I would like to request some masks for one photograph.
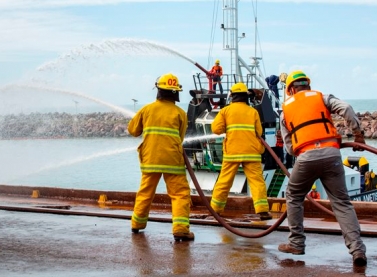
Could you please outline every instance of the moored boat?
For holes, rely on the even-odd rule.
[[[245,82],[249,92],[249,105],[255,108],[258,112],[262,123],[263,131],[262,139],[269,146],[263,155],[262,160],[264,167],[264,177],[267,188],[267,197],[273,197],[284,198],[289,178],[276,159],[278,156],[289,172],[294,164],[294,158],[285,153],[281,146],[277,146],[277,132],[279,128],[279,118],[281,111],[281,95],[285,95],[285,81],[287,74],[283,73],[276,75],[264,76],[260,67],[261,57],[251,57],[249,64],[239,56],[238,11],[238,0],[228,1],[223,0],[223,23],[220,28],[224,31],[223,40],[223,50],[230,51],[231,67],[230,73],[223,74],[221,82],[223,89],[219,94],[213,84],[213,73],[196,64],[202,72],[193,75],[194,87],[189,93],[192,97],[187,112],[189,123],[184,146],[187,155],[201,189],[207,194],[211,194],[214,185],[221,169],[223,154],[223,136],[214,135],[211,130],[211,124],[221,108],[230,103],[229,91],[231,86],[237,82]],[[363,174],[345,165],[346,183],[349,195],[361,201],[366,201],[373,198],[360,197],[361,194],[366,193],[363,187]],[[250,195],[246,179],[241,166],[229,193],[237,195]],[[318,179],[315,183],[323,199],[327,199],[326,192]],[[190,186],[194,194],[198,191],[193,181],[190,177]]]

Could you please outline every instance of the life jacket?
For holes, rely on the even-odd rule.
[[[314,199],[320,199],[320,193],[316,191],[311,191],[309,195]]]
[[[211,70],[211,72],[218,76],[222,76],[222,67],[218,65],[214,65]]]
[[[282,138],[281,135],[277,135],[276,138],[276,147],[283,147],[284,143]]]
[[[322,93],[317,91],[307,90],[305,91],[301,91],[287,99],[282,105],[286,126],[292,137],[292,144],[293,150],[296,156],[306,151],[318,148],[331,147],[339,148],[339,135],[336,128],[333,123],[330,112],[325,106]]]

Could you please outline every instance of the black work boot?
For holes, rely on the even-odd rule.
[[[366,253],[361,252],[357,252],[353,254],[353,264],[356,266],[365,266],[367,263],[367,258],[365,254]]]
[[[175,232],[177,233],[173,233],[173,234],[175,241],[189,241],[194,240],[195,237],[193,232],[183,233],[185,232]]]

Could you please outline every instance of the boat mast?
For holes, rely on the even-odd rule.
[[[230,63],[231,70],[230,72],[232,76],[236,76],[236,82],[242,82],[242,74],[238,59],[239,54],[238,51],[238,0],[223,0],[223,13],[224,23],[220,25],[223,30],[223,50],[229,50],[231,53],[231,65]]]
[[[263,74],[261,72],[259,66],[259,61],[261,58],[256,57],[256,48],[255,51],[255,57],[251,57],[252,63],[251,65],[247,65],[247,64],[239,55],[239,41],[246,36],[244,32],[240,37],[238,31],[238,4],[239,0],[223,0],[223,13],[224,23],[220,25],[223,30],[223,50],[231,50],[231,74],[236,77],[236,82],[245,82],[243,79],[242,68],[249,72],[253,77],[251,81],[251,87],[255,87],[254,80],[263,88],[268,89],[268,87],[264,80]],[[255,30],[255,38],[257,41],[257,30]]]

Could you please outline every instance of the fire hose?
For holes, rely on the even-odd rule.
[[[244,232],[238,229],[233,227],[227,223],[225,219],[215,212],[206,198],[196,178],[194,171],[191,166],[187,156],[184,151],[184,160],[190,176],[199,195],[202,201],[207,208],[215,219],[225,228],[229,231],[239,236],[247,238],[259,238],[267,235],[278,228],[287,217],[287,211],[284,212],[276,222],[267,229],[261,232],[257,233],[252,233]],[[260,137],[261,142],[269,152],[286,175],[289,179],[290,174],[284,165],[277,156],[271,147]],[[354,142],[341,143],[341,148],[353,147],[357,146],[362,149],[366,150],[377,155],[377,149],[368,145]],[[333,212],[320,204],[307,194],[306,198],[316,207],[332,216],[335,216]],[[361,223],[371,223],[368,221],[358,220]]]

